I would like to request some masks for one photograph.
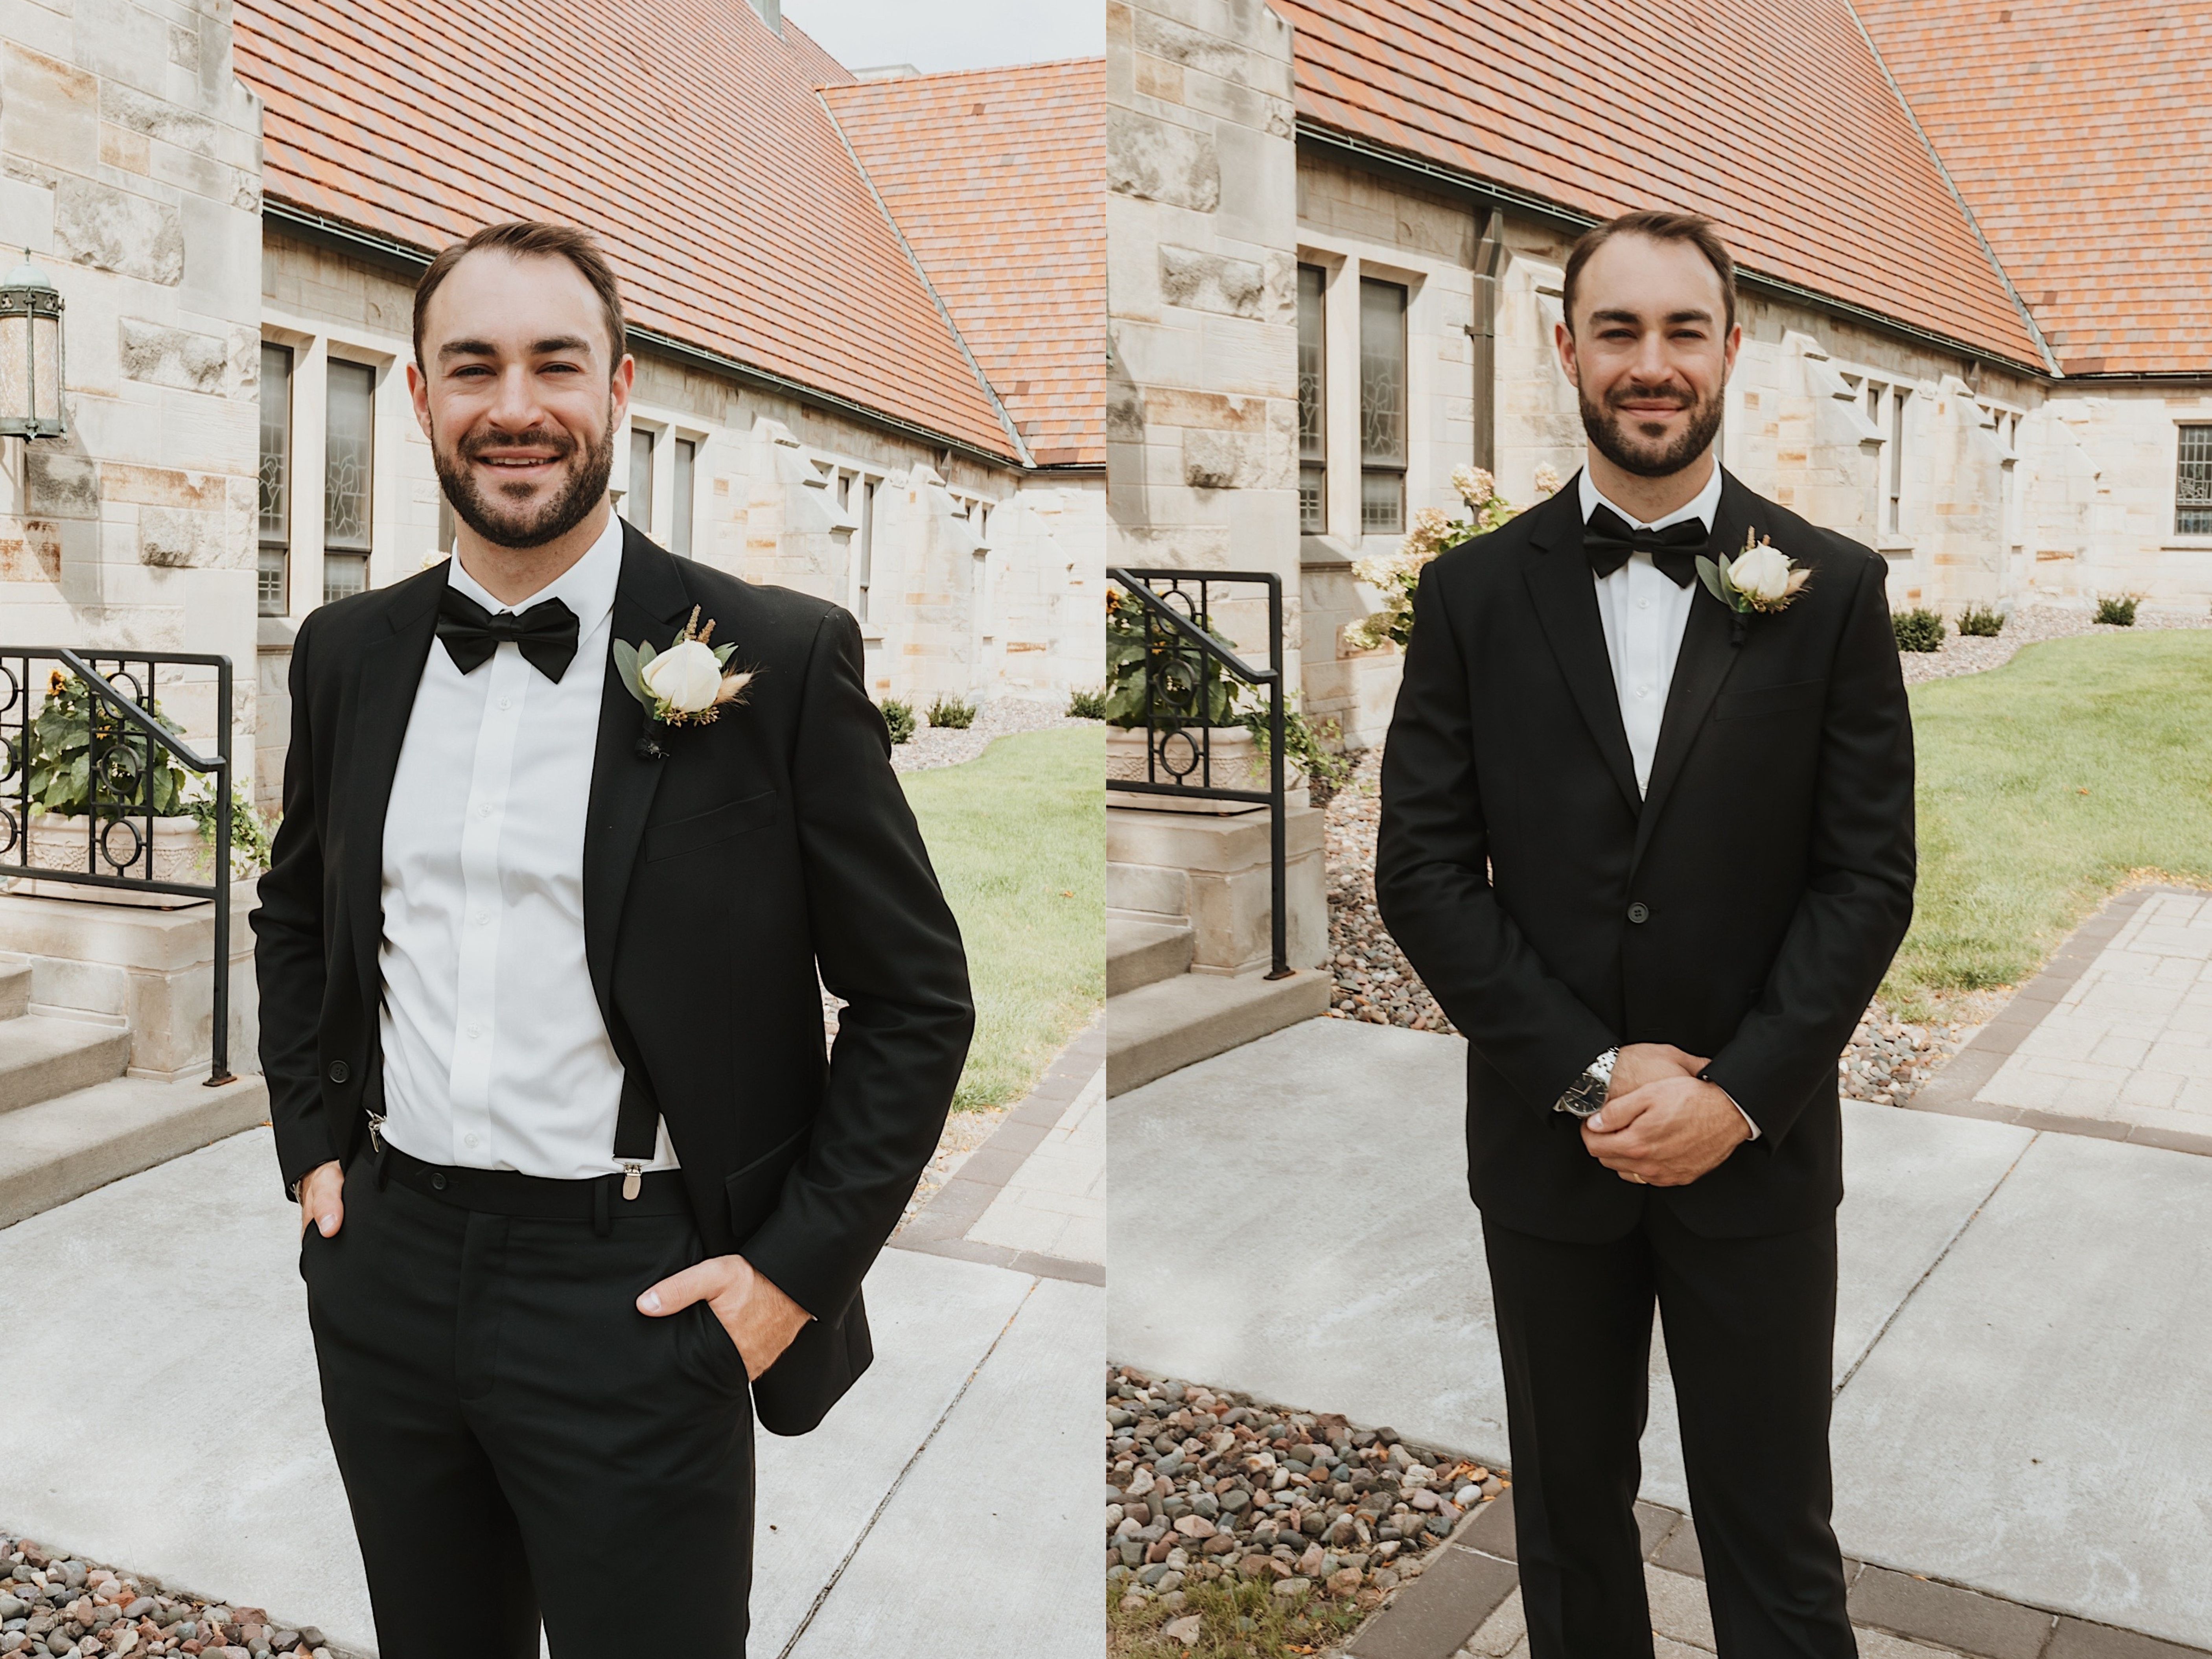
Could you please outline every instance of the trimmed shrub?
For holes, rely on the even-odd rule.
[[[880,708],[894,744],[903,744],[913,738],[917,728],[916,714],[911,704],[902,698],[890,697],[884,700]]]
[[[932,703],[927,714],[928,724],[933,728],[965,730],[970,727],[977,712],[975,705],[956,697],[940,696]]]
[[[2003,614],[1994,607],[1972,605],[1966,608],[1955,621],[1958,631],[1963,636],[1996,637],[2001,632],[2006,620]]]
[[[1941,649],[1945,635],[1945,626],[1939,612],[1923,607],[1915,608],[1893,616],[1893,630],[1898,648],[1902,652],[1933,653]]]
[[[2100,596],[2094,619],[2099,623],[2128,627],[2135,626],[2139,595],[2126,594],[2117,596]]]
[[[1092,689],[1079,689],[1071,691],[1066,714],[1067,718],[1102,720],[1105,718],[1107,695],[1103,688]]]

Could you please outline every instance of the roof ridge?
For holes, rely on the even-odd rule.
[[[852,144],[823,88],[817,88],[814,94],[841,145],[884,220],[979,385],[1024,467],[1033,469],[1036,464],[1029,445],[1006,408],[996,388],[973,353],[965,337],[908,238]]]
[[[1882,76],[1925,149],[1930,161],[1999,281],[2019,313],[2030,337],[2054,379],[2065,376],[2039,324],[1980,226],[1977,216],[1957,185],[1942,157],[1858,13],[1856,0],[1840,0]]]

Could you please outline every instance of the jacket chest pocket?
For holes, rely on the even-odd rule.
[[[1712,719],[1718,720],[1745,719],[1806,709],[1820,709],[1825,700],[1826,679],[1816,679],[1723,694],[1716,700]]]
[[[778,794],[772,789],[715,806],[708,811],[649,827],[645,838],[644,855],[647,863],[708,848],[772,823],[778,811]]]

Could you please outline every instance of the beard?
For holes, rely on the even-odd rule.
[[[1724,410],[1723,392],[1717,391],[1706,399],[1691,404],[1688,426],[1664,447],[1630,432],[1631,420],[1614,407],[1596,405],[1578,388],[1577,399],[1583,426],[1591,445],[1611,463],[1633,476],[1651,478],[1671,477],[1690,465],[1711,446],[1721,426]],[[1638,394],[1632,387],[1615,394],[1624,398]]]
[[[586,449],[557,428],[535,428],[520,435],[484,436],[451,451],[432,434],[434,466],[442,489],[457,517],[489,544],[507,549],[528,550],[553,542],[583,521],[606,495],[613,463],[615,433],[611,399],[608,419],[598,441]],[[480,488],[469,460],[482,451],[519,444],[546,447],[570,464],[567,482],[551,499],[532,508],[523,501],[507,498],[505,488],[495,485],[489,494]]]

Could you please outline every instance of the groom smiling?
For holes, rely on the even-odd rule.
[[[1384,921],[1469,1046],[1467,1127],[1471,1194],[1480,1211],[1506,1389],[1519,1565],[1531,1659],[1649,1659],[1654,1650],[1635,1520],[1654,1304],[1662,1315],[1697,1534],[1721,1659],[1841,1659],[1856,1653],[1833,1531],[1828,1437],[1841,1173],[1838,1058],[1908,926],[1914,879],[1912,739],[1878,556],[1755,495],[1718,467],[1713,447],[1739,343],[1732,258],[1705,219],[1640,212],[1588,232],[1569,255],[1556,346],[1589,439],[1586,468],[1552,501],[1435,559],[1424,573],[1384,764],[1376,890]]]
[[[634,1650],[742,1659],[753,1525],[752,1421],[786,1435],[811,1430],[871,1360],[860,1283],[935,1146],[973,1027],[964,957],[865,690],[858,624],[837,606],[672,557],[611,513],[607,479],[635,374],[614,275],[588,236],[567,226],[495,225],[438,255],[417,286],[409,389],[460,527],[452,562],[313,612],[295,640],[283,817],[255,916],[264,1061],[283,1178],[301,1206],[301,1261],[325,1411],[387,1659],[532,1659],[543,1630],[556,1659]],[[821,986],[848,1002],[825,1060]],[[642,1598],[608,1589],[645,1569],[657,1589]]]

